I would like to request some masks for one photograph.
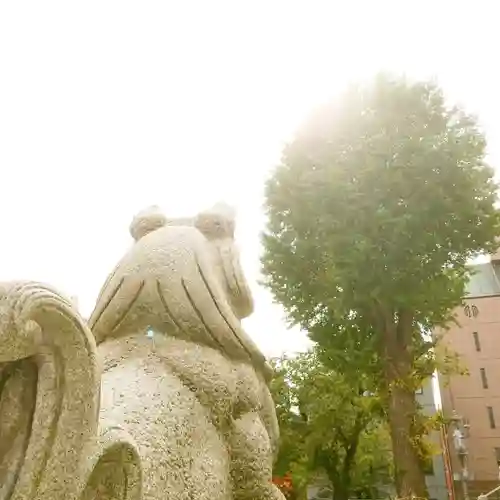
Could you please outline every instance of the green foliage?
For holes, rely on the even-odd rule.
[[[267,184],[266,195],[268,226],[264,238],[263,268],[266,276],[265,283],[285,309],[292,324],[300,324],[321,347],[322,361],[344,374],[362,375],[384,395],[397,467],[396,480],[400,495],[425,496],[424,478],[420,465],[420,426],[413,419],[418,411],[413,392],[434,370],[441,359],[452,361],[450,353],[445,353],[423,337],[422,333],[449,323],[454,307],[460,304],[469,272],[466,262],[481,252],[494,250],[500,230],[500,214],[494,207],[497,191],[492,168],[485,162],[486,141],[475,119],[459,108],[449,106],[437,85],[379,76],[368,86],[353,86],[338,100],[318,109],[298,131],[293,141],[284,148],[282,161]]]
[[[391,457],[389,435],[382,419],[382,410],[379,399],[372,395],[367,395],[363,376],[352,380],[324,366],[314,351],[291,358],[282,358],[273,362],[277,374],[271,385],[281,431],[280,451],[275,469],[277,476],[291,471],[295,486],[302,490],[319,475],[327,477],[335,489],[340,490],[345,494],[366,491],[375,491],[378,487],[391,482]]]
[[[475,120],[460,109],[448,107],[441,91],[431,83],[416,83],[380,77],[369,87],[352,87],[341,99],[317,110],[298,132],[295,138],[284,150],[282,161],[267,185],[268,230],[264,237],[265,251],[263,262],[268,285],[293,319],[307,328],[335,317],[344,330],[350,325],[349,314],[362,311],[373,311],[375,304],[387,304],[394,310],[411,309],[415,319],[428,326],[447,322],[451,308],[460,303],[467,274],[466,261],[479,252],[495,248],[494,238],[500,233],[500,218],[493,205],[496,199],[496,186],[492,179],[493,171],[485,162],[485,140]]]

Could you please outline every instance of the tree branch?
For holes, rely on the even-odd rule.
[[[399,344],[403,346],[407,346],[411,344],[413,332],[413,326],[414,314],[412,310],[406,309],[400,309],[397,314],[398,319],[397,323],[396,332],[396,336]]]

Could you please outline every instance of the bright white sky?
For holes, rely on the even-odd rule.
[[[497,68],[499,44],[497,6],[495,1],[325,1],[303,0],[94,1],[6,0],[0,2],[0,166],[1,170],[0,223],[2,229],[0,279],[35,279],[49,282],[79,299],[82,314],[89,315],[104,279],[129,245],[128,225],[135,212],[153,203],[162,206],[168,215],[191,215],[221,199],[237,205],[239,213],[239,240],[246,272],[255,289],[256,313],[245,323],[250,333],[268,356],[301,349],[307,344],[303,334],[286,330],[279,307],[272,305],[271,297],[256,285],[259,271],[259,233],[263,227],[262,198],[263,183],[278,160],[283,144],[312,107],[337,93],[350,81],[368,76],[383,68],[419,77],[436,77],[451,97],[479,114],[490,139],[492,160],[500,159],[500,73]]]

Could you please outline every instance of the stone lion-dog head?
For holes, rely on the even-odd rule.
[[[243,273],[234,239],[235,219],[233,210],[225,205],[220,204],[191,218],[181,219],[168,219],[156,206],[150,207],[135,216],[129,228],[135,243],[121,260],[104,285],[88,323],[99,344],[107,338],[128,335],[150,328],[163,334],[177,337],[216,348],[235,360],[247,360],[269,376],[269,369],[262,354],[242,328],[240,320],[253,312],[253,301],[249,287]]]

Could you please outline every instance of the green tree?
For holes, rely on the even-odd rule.
[[[301,491],[320,474],[328,479],[332,487],[334,500],[346,500],[353,494],[375,497],[379,487],[392,482],[390,442],[386,427],[383,421],[382,409],[378,397],[366,393],[363,375],[354,381],[324,366],[314,351],[291,358],[285,358],[275,361],[276,375],[271,387],[276,404],[281,433],[280,451],[275,468],[276,474],[281,475],[291,471],[295,487]]]
[[[268,226],[264,238],[263,266],[267,285],[287,312],[291,322],[301,325],[320,344],[329,343],[328,352],[337,352],[338,368],[356,368],[379,375],[381,394],[385,396],[396,470],[396,485],[399,496],[427,496],[419,451],[414,444],[416,405],[414,392],[420,382],[415,376],[417,360],[432,371],[434,355],[422,337],[422,331],[447,324],[454,307],[460,304],[468,274],[467,261],[480,252],[493,250],[500,230],[500,217],[494,207],[497,187],[493,180],[493,172],[485,160],[486,141],[474,118],[459,108],[449,106],[437,85],[379,76],[370,85],[350,87],[340,99],[315,111],[284,150],[282,161],[267,184],[266,195]]]

